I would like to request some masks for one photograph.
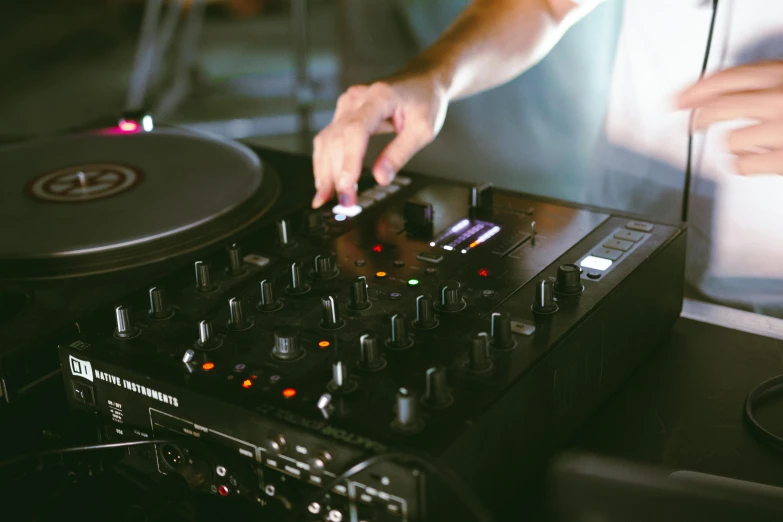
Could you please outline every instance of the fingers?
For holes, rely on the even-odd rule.
[[[727,145],[729,150],[733,153],[739,155],[744,155],[748,153],[763,153],[772,150],[779,149],[783,149],[783,121],[777,121],[775,122],[767,122],[742,128],[734,131],[729,134],[727,138]]]
[[[373,176],[380,185],[389,185],[398,171],[422,148],[434,138],[432,130],[423,125],[415,125],[411,127],[404,127],[394,140],[389,143],[379,156],[373,168]]]
[[[694,131],[703,130],[715,123],[736,119],[751,119],[763,121],[783,119],[783,90],[770,90],[768,91],[738,93],[734,94],[728,94],[712,100],[700,106],[697,110],[694,120]]]
[[[699,81],[681,93],[677,100],[677,104],[680,109],[686,109],[699,107],[709,100],[730,93],[771,89],[783,85],[783,61],[771,61],[745,65],[718,72]]]
[[[738,172],[743,175],[766,174],[783,174],[783,148],[777,150],[761,154],[749,154],[737,157],[736,166]]]

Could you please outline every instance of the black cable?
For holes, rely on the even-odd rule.
[[[690,195],[692,179],[692,163],[693,133],[692,128],[695,111],[691,111],[688,124],[688,142],[686,166],[684,181],[681,214],[681,222],[687,222],[688,216]],[[704,77],[708,64],[713,37],[718,7],[718,0],[713,0],[713,7],[705,53],[699,78],[700,80]]]
[[[465,485],[463,481],[452,471],[440,463],[433,463],[428,456],[412,452],[389,452],[380,455],[367,458],[352,466],[342,473],[338,475],[315,493],[307,498],[303,505],[308,507],[311,503],[319,501],[333,490],[335,486],[365,470],[382,462],[394,459],[404,461],[413,462],[422,467],[429,473],[440,479],[460,500],[469,511],[476,521],[485,522],[493,522],[494,518],[484,507],[473,491]],[[293,514],[291,521],[295,522],[305,516],[304,510]]]
[[[750,430],[758,441],[779,451],[783,451],[783,437],[773,434],[759,423],[755,417],[754,412],[755,407],[762,396],[774,388],[783,385],[783,375],[779,375],[762,383],[749,393],[746,399],[745,404],[744,416]]]

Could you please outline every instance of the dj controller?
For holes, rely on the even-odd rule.
[[[25,212],[45,212],[54,231],[45,240],[20,234],[0,254],[7,276],[0,291],[28,296],[22,309],[3,324],[4,334],[39,329],[36,357],[57,351],[70,406],[97,421],[105,441],[154,440],[160,443],[131,447],[124,460],[143,474],[182,477],[193,491],[286,510],[293,520],[381,521],[470,520],[463,496],[453,494],[448,477],[456,477],[496,516],[509,513],[520,490],[656,347],[681,312],[686,234],[684,228],[493,188],[489,184],[465,185],[444,179],[404,173],[386,187],[361,179],[357,206],[308,209],[313,177],[309,158],[258,149],[173,128],[126,133],[97,131],[8,148],[20,158],[37,156],[35,147],[58,151],[37,162],[53,162],[24,175]],[[36,293],[62,305],[57,328],[36,322]],[[20,361],[20,350],[8,351],[5,360]],[[91,169],[70,167],[90,161]],[[46,247],[67,254],[47,255]]]

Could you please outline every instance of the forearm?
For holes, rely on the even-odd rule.
[[[424,73],[432,75],[439,86],[445,90],[449,99],[453,100],[501,85],[521,74],[541,60],[554,46],[571,25],[586,14],[602,0],[474,0],[434,44],[407,64],[401,75]]]

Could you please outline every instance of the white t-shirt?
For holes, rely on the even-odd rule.
[[[674,110],[675,96],[698,79],[704,56],[712,9],[712,0],[627,0],[616,59],[603,140],[597,149],[586,201],[600,206],[631,211],[673,221],[679,221],[687,150],[688,112]],[[717,125],[693,140],[693,176],[690,201],[687,280],[713,299],[774,315],[783,315],[783,175],[740,176],[735,171],[734,158],[725,147],[727,131],[753,123],[736,121]],[[783,60],[783,0],[720,0],[707,73],[746,63],[775,58]]]

